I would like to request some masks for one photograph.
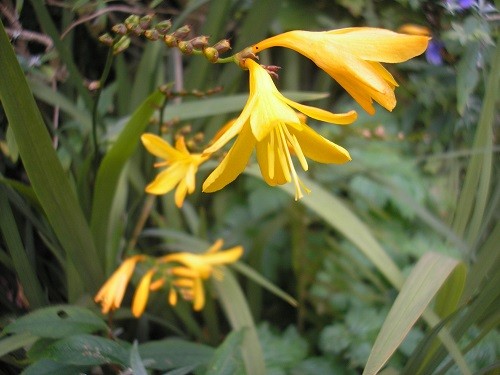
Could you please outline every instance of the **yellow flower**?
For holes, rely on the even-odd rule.
[[[201,310],[205,303],[205,294],[203,285],[203,281],[214,275],[222,278],[222,274],[216,266],[233,263],[239,259],[243,253],[243,247],[237,246],[223,251],[219,251],[223,244],[223,240],[217,240],[204,254],[197,254],[185,252],[170,254],[160,258],[158,262],[165,263],[176,263],[181,265],[170,268],[169,272],[174,278],[169,293],[168,300],[171,305],[175,305],[177,301],[177,294],[175,288],[179,290],[184,299],[193,301],[193,309],[197,311]]]
[[[310,117],[326,122],[338,124],[351,124],[357,117],[355,110],[341,114],[336,114],[317,108],[297,103],[286,98],[277,89],[267,71],[252,59],[246,59],[244,63],[249,70],[250,92],[248,100],[239,117],[231,124],[224,127],[224,132],[217,135],[213,144],[203,152],[212,154],[226,144],[230,139],[239,134],[234,144],[219,166],[208,176],[203,185],[203,192],[213,192],[219,190],[235,179],[245,168],[254,148],[256,148],[257,160],[264,179],[271,186],[283,184],[294,180],[297,200],[302,197],[301,189],[302,185],[295,170],[291,155],[295,154],[304,170],[308,169],[306,156],[317,162],[326,163],[343,163],[351,160],[348,151],[322,137],[302,121],[296,110]]]
[[[178,208],[182,206],[186,195],[194,192],[195,188],[195,176],[199,166],[209,158],[209,155],[196,154],[192,154],[187,150],[183,136],[178,138],[174,149],[170,144],[160,137],[150,133],[146,133],[141,136],[143,144],[149,152],[158,157],[165,160],[155,164],[155,167],[161,167],[168,166],[167,169],[159,173],[155,179],[146,188],[146,192],[157,195],[164,194],[172,190],[177,185],[175,196],[175,202]]]
[[[388,110],[392,110],[396,104],[394,90],[397,84],[394,78],[380,63],[398,63],[403,62],[423,53],[427,47],[430,37],[400,34],[384,29],[365,27],[354,27],[321,32],[313,32],[298,30],[288,32],[268,38],[252,46],[250,51],[257,53],[268,48],[278,46],[292,49],[312,60],[315,64],[326,72],[334,79],[370,114],[374,114],[375,110],[372,104],[373,99]]]
[[[157,269],[153,268],[148,270],[141,280],[138,286],[134,295],[132,306],[132,312],[135,317],[139,317],[144,312],[147,302],[149,295],[151,285],[151,281],[153,276]]]
[[[110,311],[119,308],[123,299],[127,286],[134,271],[136,264],[145,258],[141,255],[137,255],[125,260],[100,289],[93,300],[97,303],[101,303],[102,307],[102,313],[106,314]]]

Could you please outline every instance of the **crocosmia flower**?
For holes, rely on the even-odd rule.
[[[143,261],[145,257],[141,255],[137,255],[126,259],[99,290],[94,299],[96,303],[100,303],[102,307],[102,313],[105,314],[120,307],[127,287],[134,272],[137,263]]]
[[[247,58],[244,63],[249,71],[250,91],[248,100],[239,117],[223,129],[222,133],[217,136],[215,142],[203,152],[212,154],[226,144],[229,140],[238,135],[234,144],[220,164],[208,177],[203,184],[203,192],[213,192],[219,190],[234,180],[245,168],[255,147],[257,159],[264,180],[270,185],[279,185],[294,181],[297,200],[303,196],[301,190],[302,185],[297,175],[291,155],[296,155],[304,171],[308,169],[306,157],[322,163],[345,163],[351,159],[346,149],[324,138],[304,123],[297,111],[301,112],[307,116],[326,122],[338,124],[351,124],[357,117],[355,110],[341,114],[336,114],[317,108],[297,103],[286,98],[277,89],[268,72],[256,62]]]
[[[397,84],[392,75],[380,63],[398,63],[403,62],[423,53],[427,47],[429,37],[423,36],[400,34],[384,29],[365,27],[357,27],[320,32],[315,32],[296,30],[277,35],[264,40],[251,47],[254,54],[271,47],[279,46],[289,48],[294,50],[310,59],[334,79],[370,114],[374,114],[375,110],[372,104],[373,100],[391,111],[396,105],[394,90]]]
[[[172,190],[177,186],[175,194],[175,202],[178,207],[182,206],[186,195],[194,192],[195,188],[195,176],[199,166],[209,158],[209,155],[195,154],[190,153],[187,148],[183,137],[178,138],[174,148],[162,138],[154,134],[146,133],[141,136],[142,143],[149,152],[165,161],[155,163],[155,167],[166,167],[168,168],[159,173],[155,179],[145,189],[147,193],[158,195],[164,194]]]

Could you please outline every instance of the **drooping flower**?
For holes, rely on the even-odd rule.
[[[243,247],[237,246],[220,252],[223,244],[223,240],[217,240],[205,253],[199,254],[184,252],[176,253],[167,255],[159,259],[160,263],[180,264],[169,269],[169,273],[174,279],[171,283],[171,288],[169,292],[169,303],[175,305],[177,301],[177,290],[179,290],[184,299],[192,301],[194,310],[198,311],[202,309],[205,303],[205,294],[203,285],[203,281],[212,276],[222,278],[222,273],[218,266],[236,262],[243,254]]]
[[[164,194],[172,190],[177,186],[175,194],[175,202],[178,207],[181,207],[187,194],[192,194],[195,189],[195,176],[199,166],[209,158],[209,155],[195,154],[191,154],[187,148],[183,137],[177,138],[175,148],[173,147],[161,137],[150,133],[146,133],[141,136],[142,143],[149,152],[165,161],[155,163],[155,167],[167,167],[167,169],[161,171],[151,183],[145,189],[147,193],[158,195]]]
[[[122,301],[128,284],[134,271],[135,267],[138,262],[143,261],[145,257],[142,255],[136,255],[125,260],[100,289],[96,295],[94,301],[101,304],[102,308],[102,313],[105,314],[120,307]]]
[[[279,46],[289,48],[294,50],[310,59],[334,79],[370,114],[374,114],[375,110],[372,104],[374,100],[388,110],[392,110],[396,104],[394,90],[398,85],[392,75],[380,63],[398,63],[403,62],[423,53],[427,47],[429,37],[423,36],[400,34],[384,29],[365,27],[354,27],[321,32],[314,32],[298,30],[288,32],[271,37],[256,44],[251,47],[253,54],[269,48]]]
[[[213,153],[225,145],[229,140],[238,135],[234,144],[220,164],[208,177],[203,184],[203,192],[213,192],[219,190],[234,180],[245,168],[254,148],[256,148],[257,160],[264,180],[271,186],[284,184],[293,181],[295,185],[296,199],[302,198],[301,185],[292,160],[292,154],[296,155],[303,169],[308,170],[306,156],[315,161],[323,163],[345,163],[351,159],[347,150],[324,138],[303,122],[296,110],[310,117],[326,122],[338,124],[350,124],[357,118],[355,110],[340,114],[336,114],[317,108],[297,103],[283,96],[277,89],[267,71],[256,62],[247,58],[244,62],[249,71],[250,91],[248,100],[240,115],[236,120],[224,127],[224,131],[217,135],[213,144],[204,151],[204,153]]]

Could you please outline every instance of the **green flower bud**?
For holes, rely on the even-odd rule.
[[[177,39],[183,39],[190,33],[191,29],[192,28],[188,25],[185,25],[180,28],[176,30],[173,34]]]
[[[165,44],[169,47],[173,47],[177,46],[178,41],[176,37],[171,34],[168,34],[163,37],[163,39]]]
[[[113,39],[109,33],[102,34],[104,35],[99,36],[98,40],[103,44],[109,47],[113,45]]]
[[[231,49],[231,47],[230,43],[228,39],[224,39],[222,40],[221,40],[214,45],[213,48],[215,48],[219,54],[221,54]]]
[[[158,40],[160,37],[160,33],[155,29],[149,29],[144,32],[144,36],[148,39],[154,41]]]
[[[205,48],[208,44],[208,37],[203,35],[194,38],[189,41],[191,45],[192,45],[194,49],[201,50]]]
[[[113,45],[113,54],[116,55],[122,52],[129,47],[130,43],[130,39],[129,37],[124,35]]]
[[[139,16],[135,15],[131,15],[125,19],[124,23],[128,30],[131,30],[139,25],[140,20]]]
[[[122,35],[123,35],[127,34],[128,30],[124,23],[120,23],[118,24],[117,24],[112,27],[112,31],[117,34]]]
[[[156,31],[157,29],[160,34],[164,35],[169,31],[172,25],[172,24],[171,20],[164,20],[155,25]]]
[[[218,51],[213,47],[208,47],[204,49],[203,48],[203,53],[207,60],[213,63],[217,62],[219,55]]]
[[[178,47],[180,51],[184,54],[188,55],[192,54],[193,50],[193,47],[189,41],[179,41],[178,43]]]

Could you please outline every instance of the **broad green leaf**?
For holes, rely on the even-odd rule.
[[[230,270],[224,266],[224,276],[222,280],[213,279],[213,283],[219,297],[220,302],[227,318],[234,330],[246,329],[241,349],[247,374],[265,374],[265,365],[262,351],[253,320],[245,297],[237,281]]]
[[[118,217],[111,217],[113,204],[118,183],[124,167],[127,161],[138,147],[140,135],[142,134],[149,123],[151,117],[155,111],[162,103],[164,99],[164,95],[158,91],[156,91],[148,97],[132,115],[116,141],[109,150],[102,161],[97,174],[92,207],[91,222],[91,228],[94,238],[96,246],[101,251],[101,258],[105,265],[108,272],[112,264],[105,264],[110,261],[108,255],[109,250],[108,246],[113,234],[112,224],[118,221]]]
[[[78,265],[78,272],[87,290],[94,291],[98,288],[103,278],[103,274],[100,264],[96,262],[97,254],[88,226],[75,194],[71,186],[52,145],[50,137],[9,41],[2,24],[0,24],[0,69],[2,76],[0,83],[0,99],[19,148],[19,152],[31,184],[50,223],[70,261]]]
[[[433,310],[443,319],[456,310],[462,296],[466,282],[467,272],[466,266],[462,263],[460,263],[444,283],[436,297],[436,302]]]
[[[9,324],[4,330],[5,333],[28,333],[35,336],[47,338],[60,338],[81,333],[87,333],[99,331],[107,331],[108,327],[102,319],[88,309],[80,307],[68,305],[60,305],[40,309],[26,315]]]
[[[55,342],[47,347],[39,354],[42,358],[52,360],[63,364],[89,366],[107,364],[117,364],[125,367],[129,367],[129,351],[117,342],[112,340],[87,334],[80,334],[66,337]]]
[[[376,374],[383,366],[397,349],[411,328],[422,315],[432,300],[451,273],[460,263],[456,260],[437,253],[426,253],[418,262],[407,279],[387,316],[373,347],[365,368],[363,374]]]
[[[237,331],[233,331],[227,336],[222,344],[215,352],[211,361],[207,366],[206,375],[222,375],[241,374],[243,371],[243,363],[241,357],[241,346],[244,336],[245,329]]]
[[[148,364],[148,368],[163,371],[176,368],[181,368],[187,366],[196,366],[205,365],[211,358],[215,350],[208,346],[180,339],[171,338],[157,341],[150,341],[139,345],[138,350],[142,360]]]
[[[27,332],[21,332],[23,333],[14,334],[8,337],[3,337],[0,341],[0,357],[1,357],[11,352],[19,349],[31,345],[39,338]],[[2,331],[3,335],[8,332]]]

